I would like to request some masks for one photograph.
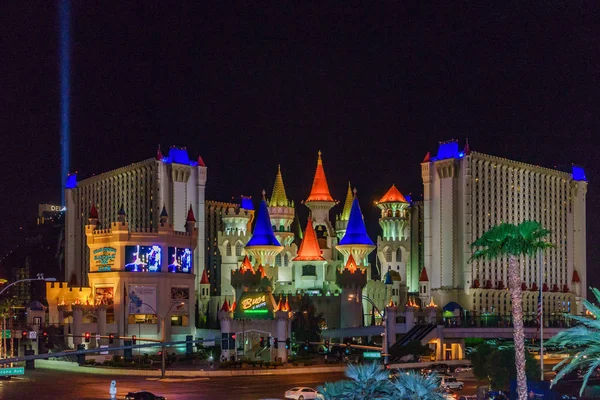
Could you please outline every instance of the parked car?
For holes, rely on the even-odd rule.
[[[429,366],[422,369],[421,372],[427,374],[431,373],[432,372],[443,372],[450,373],[450,368],[448,364],[442,363],[433,363],[435,364],[430,364]]]
[[[455,377],[445,377],[445,376],[441,378],[440,385],[442,388],[456,390],[462,390],[464,386],[464,384],[462,381],[458,381]]]
[[[138,391],[136,392],[130,392],[125,396],[125,400],[166,400],[166,398],[162,396],[159,396],[147,391]]]
[[[468,364],[463,364],[455,367],[454,371],[457,373],[470,371],[473,369],[472,365]]]
[[[309,387],[294,387],[285,392],[284,398],[288,399],[301,400],[317,399],[321,399],[324,397],[314,389]]]

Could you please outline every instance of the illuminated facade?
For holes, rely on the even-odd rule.
[[[438,304],[445,304],[454,300],[467,310],[477,313],[510,314],[510,295],[508,291],[508,259],[494,261],[482,260],[467,262],[472,254],[471,243],[492,227],[502,222],[517,224],[526,220],[536,220],[552,232],[547,239],[557,246],[544,252],[542,264],[543,280],[539,280],[539,266],[536,259],[522,258],[522,279],[524,291],[524,313],[534,315],[537,305],[538,288],[542,286],[545,313],[581,312],[581,299],[586,294],[586,240],[585,203],[587,184],[582,168],[575,167],[568,173],[470,151],[468,143],[461,152],[456,141],[440,143],[437,155],[433,157],[428,153],[421,165],[424,188],[424,262],[428,276],[428,290]]]
[[[66,189],[66,223],[65,278],[70,284],[85,286],[90,257],[85,238],[85,230],[87,211],[94,205],[103,217],[99,224],[100,229],[110,228],[110,221],[116,220],[119,208],[124,207],[129,213],[129,229],[144,231],[157,230],[159,222],[159,216],[163,207],[173,219],[172,224],[176,232],[185,232],[185,217],[190,206],[198,220],[199,233],[195,247],[194,260],[195,265],[204,265],[205,253],[205,188],[207,176],[207,168],[199,156],[197,161],[190,159],[185,148],[171,147],[168,156],[163,156],[159,149],[155,157],[86,179],[77,182],[76,175],[69,176]]]
[[[91,345],[107,344],[106,335],[113,334],[117,338],[126,338],[134,335],[141,340],[145,339],[160,340],[162,336],[160,319],[165,318],[165,336],[167,340],[185,340],[186,336],[195,334],[196,277],[197,273],[193,258],[193,252],[197,243],[196,221],[192,211],[188,211],[183,232],[175,231],[173,225],[169,223],[167,211],[163,209],[156,229],[133,229],[127,221],[127,216],[122,208],[118,213],[118,221],[112,222],[108,228],[100,228],[98,210],[92,206],[85,229],[86,241],[90,255],[88,277],[89,287],[69,287],[66,283],[47,283],[47,297],[50,323],[64,326],[66,333],[71,325],[72,345],[82,344],[81,334],[88,333],[104,336],[99,343],[95,342]],[[202,274],[199,295],[204,302],[208,294],[206,275]]]

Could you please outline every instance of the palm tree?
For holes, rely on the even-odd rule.
[[[331,383],[328,382],[316,389],[320,392],[326,400],[361,400],[365,399],[382,400],[440,400],[444,399],[439,383],[439,378],[434,374],[425,377],[415,372],[400,373],[397,377],[390,380],[388,371],[382,368],[381,364],[374,363],[355,365],[349,365],[346,370],[346,376],[351,380],[344,380]]]
[[[552,387],[562,378],[569,373],[578,369],[587,370],[580,391],[581,397],[589,379],[594,373],[600,365],[600,319],[600,308],[584,298],[583,303],[585,307],[591,314],[591,318],[575,315],[565,314],[565,317],[578,321],[580,324],[564,331],[560,332],[546,343],[550,346],[566,347],[570,357],[565,359],[555,366],[554,370],[560,369],[556,376],[552,382]],[[600,291],[594,287],[590,289],[595,296],[597,301],[600,302]]]
[[[481,259],[497,260],[507,256],[509,260],[508,276],[512,302],[512,314],[514,327],[513,332],[517,373],[517,391],[519,400],[525,400],[527,396],[527,386],[525,368],[526,362],[525,357],[524,340],[521,277],[521,270],[519,260],[521,256],[535,256],[537,252],[555,246],[542,240],[551,232],[543,228],[538,221],[524,221],[518,225],[503,223],[493,227],[472,243],[471,248],[477,248],[470,260]]]

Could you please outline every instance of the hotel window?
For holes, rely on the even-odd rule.
[[[316,269],[315,265],[303,265],[302,268],[302,276],[316,276]]]
[[[235,247],[236,247],[235,253],[236,251],[236,256],[240,257],[241,256],[242,256],[243,245],[239,242],[237,242]]]

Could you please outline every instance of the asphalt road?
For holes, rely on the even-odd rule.
[[[315,387],[327,381],[336,381],[344,378],[343,373],[300,374],[296,375],[271,375],[207,378],[168,378],[161,380],[157,378],[113,376],[73,373],[37,369],[33,371],[26,371],[26,375],[7,381],[0,380],[0,400],[23,399],[41,400],[46,399],[77,399],[88,400],[109,399],[109,388],[111,380],[117,380],[118,399],[123,399],[127,391],[146,390],[165,396],[170,400],[225,400],[234,399],[239,400],[282,399],[285,391],[294,386],[304,386]],[[458,376],[468,384],[459,394],[475,394],[475,380]]]

